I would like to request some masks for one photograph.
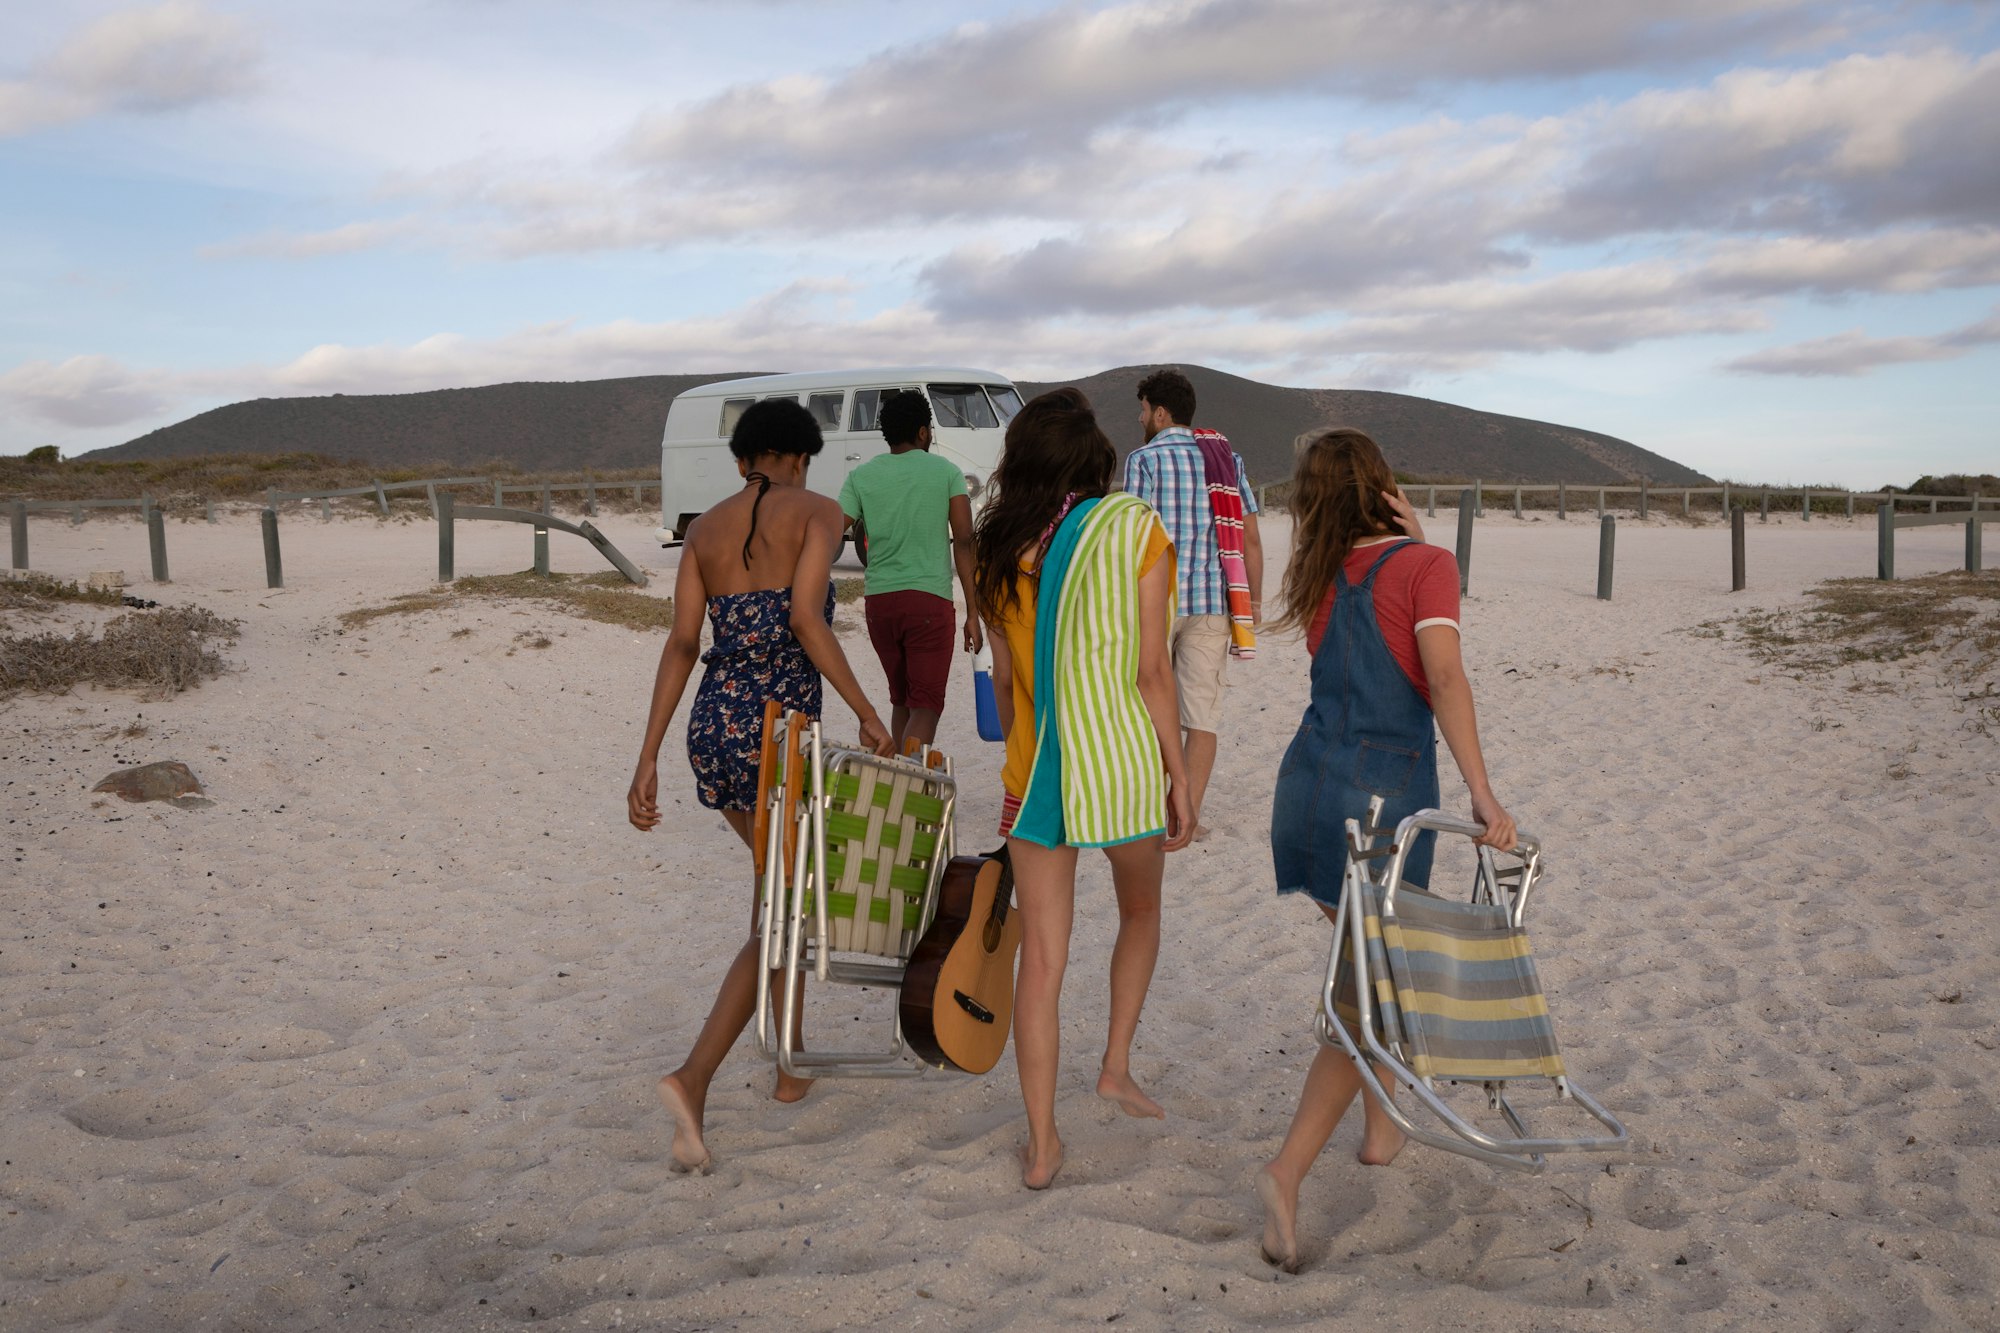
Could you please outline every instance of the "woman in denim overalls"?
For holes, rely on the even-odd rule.
[[[1332,428],[1302,437],[1294,483],[1295,536],[1277,626],[1306,630],[1331,597],[1324,634],[1313,647],[1310,702],[1280,768],[1272,815],[1273,856],[1279,893],[1304,892],[1331,921],[1338,905],[1346,859],[1345,820],[1364,817],[1372,797],[1383,796],[1385,825],[1440,802],[1434,732],[1441,730],[1468,785],[1474,819],[1487,827],[1480,841],[1506,850],[1515,844],[1514,822],[1492,794],[1481,755],[1472,698],[1460,655],[1455,600],[1458,570],[1449,552],[1422,544],[1422,530],[1374,441],[1358,430]],[[1358,1091],[1363,1091],[1366,1126],[1358,1159],[1365,1165],[1388,1165],[1405,1138],[1379,1106],[1343,1050],[1321,1046],[1310,1069],[1284,1146],[1257,1176],[1266,1215],[1263,1255],[1288,1271],[1298,1270],[1296,1219],[1299,1185]],[[1414,607],[1398,607],[1397,636],[1411,639],[1430,697],[1428,703],[1384,636],[1375,590],[1383,570],[1398,561],[1424,563],[1410,581],[1449,579],[1452,619],[1420,622]],[[1419,836],[1405,862],[1404,882],[1427,886],[1436,835]]]

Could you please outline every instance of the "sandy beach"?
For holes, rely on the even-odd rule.
[[[1341,1127],[1301,1200],[1306,1272],[1288,1277],[1261,1261],[1254,1170],[1280,1142],[1314,1045],[1309,1025],[1330,934],[1309,904],[1272,893],[1267,827],[1274,770],[1305,700],[1305,648],[1279,639],[1234,671],[1205,841],[1169,860],[1164,950],[1135,1052],[1135,1073],[1169,1110],[1165,1122],[1127,1120],[1092,1096],[1114,911],[1102,858],[1084,860],[1065,1008],[1062,1120],[1070,1158],[1054,1190],[1023,1192],[1013,1151],[1024,1131],[1010,1057],[989,1077],[821,1083],[796,1107],[768,1100],[771,1071],[745,1040],[710,1095],[711,1175],[673,1175],[654,1081],[685,1053],[748,919],[747,859],[720,819],[696,805],[675,725],[661,757],[663,828],[631,830],[623,806],[661,640],[520,602],[464,601],[343,631],[338,615],[432,587],[437,541],[430,523],[287,516],[284,590],[266,590],[255,514],[168,526],[172,585],[148,585],[145,529],[132,519],[33,520],[33,567],[66,579],[122,567],[134,593],[242,619],[232,673],[165,702],[96,689],[0,702],[7,930],[0,957],[0,1329],[370,1329],[1293,1328],[1366,1317],[1422,1328],[1952,1329],[2000,1326],[2000,910],[1993,898],[2000,749],[1965,677],[1931,657],[1798,678],[1704,627],[1748,609],[1793,607],[1817,579],[1874,573],[1873,519],[1750,522],[1749,591],[1730,594],[1727,528],[1662,519],[1620,526],[1616,599],[1595,600],[1597,522],[1491,514],[1477,525],[1464,637],[1497,794],[1546,847],[1551,870],[1529,922],[1571,1070],[1633,1128],[1635,1152],[1562,1161],[1530,1178],[1414,1146],[1386,1170],[1354,1164],[1359,1116]],[[962,779],[961,845],[985,846],[997,817],[999,749],[974,738],[968,671],[959,671],[940,735]],[[127,805],[89,790],[116,767],[171,758],[195,770],[213,806]],[[462,523],[458,574],[513,573],[530,563],[526,528]],[[1949,526],[1899,534],[1899,575],[1958,568],[1963,537]],[[599,522],[670,593],[672,563],[644,514]],[[864,687],[884,698],[855,605],[839,625]],[[604,568],[583,542],[554,533],[557,570]],[[1289,532],[1276,516],[1265,527],[1275,584]],[[11,631],[103,618],[70,606]],[[814,1021],[844,1023],[856,1000],[834,998]],[[1446,805],[1464,803],[1446,756]],[[855,725],[835,700],[828,731]]]

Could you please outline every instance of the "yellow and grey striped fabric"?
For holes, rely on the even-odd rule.
[[[1406,886],[1397,891],[1395,917],[1380,916],[1380,890],[1370,885],[1363,892],[1370,969],[1384,1041],[1395,1043],[1418,1077],[1482,1081],[1563,1076],[1565,1071],[1525,930],[1509,924],[1505,908],[1446,900]],[[1352,1030],[1355,1019],[1351,978],[1344,978],[1336,987],[1336,1010]]]
[[[1066,842],[1073,846],[1108,846],[1160,833],[1165,827],[1166,782],[1157,739],[1137,685],[1140,615],[1137,587],[1140,561],[1158,518],[1152,508],[1132,495],[1105,496],[1086,517],[1057,608],[1056,722],[1062,754],[1062,792]]]

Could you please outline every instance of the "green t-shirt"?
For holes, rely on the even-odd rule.
[[[845,515],[865,525],[868,557],[865,588],[870,595],[914,589],[951,600],[953,568],[950,543],[949,504],[952,497],[968,495],[963,473],[949,460],[920,449],[876,457],[849,472],[838,497]]]

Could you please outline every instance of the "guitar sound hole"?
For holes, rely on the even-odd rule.
[[[960,1008],[981,1023],[992,1024],[996,1018],[992,1011],[962,991],[954,990],[954,999]]]

